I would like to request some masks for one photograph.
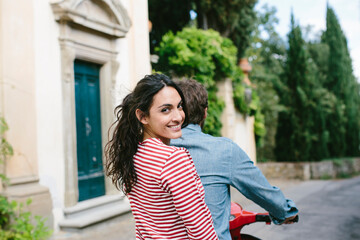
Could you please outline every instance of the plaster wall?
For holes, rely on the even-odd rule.
[[[63,117],[62,87],[61,82],[61,64],[59,38],[59,27],[54,18],[49,1],[36,0],[34,3],[34,24],[35,42],[34,46],[35,52],[35,59],[36,93],[37,117],[38,159],[40,184],[48,187],[51,195],[55,219],[62,217],[62,211],[64,200],[65,182],[64,157],[63,130],[64,126]]]
[[[10,129],[7,135],[7,139],[14,148],[14,155],[11,160],[6,162],[6,174],[11,179],[36,176],[38,172],[37,151],[37,138],[36,93],[34,64],[34,58],[35,54],[34,47],[34,12],[28,10],[33,8],[33,0],[19,0],[15,1],[7,0],[1,1],[1,39],[2,73],[1,77],[2,81],[2,110]]]
[[[2,54],[0,54],[0,113],[2,116],[4,109],[4,97],[3,76],[3,67],[4,55]],[[4,46],[3,45],[3,16],[4,16],[3,12],[4,10],[2,5],[3,5],[2,1],[0,1],[0,53],[4,52],[3,51]],[[1,166],[0,169],[1,170],[3,170]],[[0,192],[1,190],[2,186],[1,188],[0,186]]]
[[[4,95],[3,90],[3,70],[2,72],[3,66],[2,68],[3,60],[3,56],[4,55],[0,54],[0,117],[1,116],[3,115],[4,107],[3,102],[4,104],[4,100],[3,95]],[[3,33],[3,28],[2,26],[3,22],[2,15],[3,17],[2,11],[3,13],[2,1],[0,1],[0,53],[3,51],[3,42],[2,35],[3,37],[2,31]],[[0,164],[0,173],[3,174],[5,170],[4,164]],[[0,181],[0,192],[4,191],[3,190],[3,184],[1,179]]]
[[[123,0],[122,3],[127,10],[132,23],[131,27],[125,38],[118,40],[117,45],[119,52],[117,59],[120,65],[118,70],[116,87],[114,90],[114,105],[118,105],[125,96],[135,87],[136,83],[146,75],[151,73],[149,37],[148,16],[148,4],[147,0]]]
[[[4,55],[2,54],[0,54],[0,115],[1,113],[2,115],[4,106],[3,105],[4,100],[3,97],[3,65],[3,61]],[[0,1],[0,53],[3,52],[3,25],[3,13],[2,1]],[[2,167],[0,167],[1,172],[3,171]],[[2,187],[0,185],[0,192],[2,189]]]
[[[236,133],[233,140],[243,149],[254,163],[256,163],[256,144],[254,130],[254,122],[255,120],[253,116],[252,117],[246,116],[243,115],[238,112],[236,112],[235,117],[235,130],[234,132]]]

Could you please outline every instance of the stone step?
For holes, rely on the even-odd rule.
[[[74,206],[64,209],[64,213],[65,217],[59,224],[61,231],[76,231],[105,221],[119,216],[126,213],[130,212],[130,205],[128,200],[126,197],[119,195],[109,195],[81,202]]]

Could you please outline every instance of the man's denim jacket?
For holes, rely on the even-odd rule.
[[[231,240],[229,229],[230,209],[230,186],[234,187],[246,197],[254,202],[269,212],[273,222],[280,225],[285,219],[299,213],[294,202],[285,198],[283,194],[279,188],[271,186],[262,173],[253,163],[244,151],[230,139],[222,137],[214,137],[210,135],[202,133],[199,125],[191,124],[183,129],[181,138],[171,140],[171,145],[187,148],[192,156],[195,166],[205,190],[205,201],[212,215],[216,232],[220,240]]]

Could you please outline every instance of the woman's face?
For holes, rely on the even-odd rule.
[[[169,144],[171,139],[179,138],[182,135],[181,130],[182,122],[183,124],[185,118],[185,114],[182,107],[182,100],[179,94],[175,88],[164,86],[158,93],[154,95],[152,104],[149,110],[149,116],[143,116],[140,120],[144,127],[144,140],[148,138],[158,138],[162,140],[165,144]]]

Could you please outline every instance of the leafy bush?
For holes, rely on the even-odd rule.
[[[51,235],[51,231],[45,225],[45,219],[39,216],[32,216],[32,213],[24,210],[24,204],[13,201],[10,202],[5,196],[0,196],[0,240],[42,240],[47,238]],[[5,118],[0,117],[0,139],[1,137],[0,146],[0,166],[4,164],[5,160],[9,157],[13,155],[13,150],[12,146],[8,143],[4,136],[5,132],[8,130],[8,126],[4,119]],[[7,182],[7,178],[5,174],[0,173],[0,178],[4,184]],[[29,206],[31,202],[31,199],[27,199],[26,206]]]
[[[155,50],[159,57],[159,61],[153,66],[156,71],[160,71],[176,77],[181,77],[194,78],[206,87],[209,95],[209,102],[208,115],[204,127],[204,131],[215,136],[220,136],[221,128],[221,116],[224,106],[224,102],[216,96],[217,89],[216,82],[226,78],[232,79],[234,87],[234,99],[236,108],[242,113],[246,115],[256,115],[257,110],[260,114],[259,104],[256,100],[257,95],[253,89],[253,99],[256,101],[246,102],[244,92],[245,90],[242,85],[242,72],[237,65],[237,50],[232,41],[229,39],[221,37],[219,33],[213,30],[204,30],[193,28],[185,28],[174,35],[171,31],[164,35],[160,44]],[[261,117],[255,121],[258,121],[256,134],[263,134],[263,123]]]
[[[31,212],[24,210],[24,205],[15,201],[9,202],[4,196],[0,196],[0,239],[5,240],[41,240],[46,239],[51,236],[51,232],[45,224],[45,219],[39,216],[35,216],[33,217]],[[31,205],[31,199],[27,199],[26,206]]]
[[[0,165],[1,167],[4,163],[7,156],[12,156],[13,154],[13,150],[12,146],[8,143],[4,136],[5,132],[8,130],[8,126],[5,120],[5,119],[0,116]],[[6,176],[5,175],[1,170],[0,172],[0,184],[2,180],[2,182],[6,182],[7,180]]]
[[[208,117],[204,126],[204,131],[215,136],[220,136],[222,124],[220,119],[224,106],[224,102],[216,96],[217,88],[215,83],[225,77],[231,77],[236,59],[236,49],[230,40],[221,37],[219,33],[213,30],[202,30],[194,28],[185,28],[175,34],[169,32],[163,36],[160,46],[155,49],[159,57],[159,62],[153,66],[157,71],[161,71],[176,77],[181,77],[194,78],[205,86],[209,95],[209,100]]]

